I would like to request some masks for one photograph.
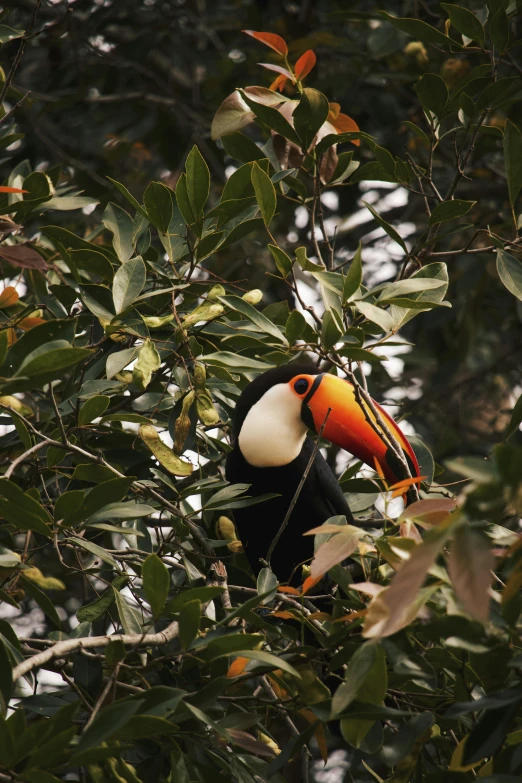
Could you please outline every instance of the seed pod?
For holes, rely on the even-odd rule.
[[[222,285],[218,284],[218,285],[213,286],[210,290],[207,295],[207,301],[213,302],[217,301],[218,297],[226,295],[226,291]]]
[[[196,406],[199,419],[206,426],[212,426],[217,424],[220,420],[219,414],[213,404],[212,399],[208,391],[206,389],[205,391],[197,393],[196,402]]]
[[[207,321],[216,318],[224,312],[224,307],[220,304],[204,304],[199,306],[191,313],[186,315],[183,320],[183,327],[186,328],[192,326],[201,321]]]
[[[27,406],[14,396],[10,395],[6,395],[4,396],[0,396],[0,404],[9,407],[15,411],[25,416],[29,416],[33,413],[32,409]]]
[[[248,303],[254,306],[258,304],[263,299],[263,295],[261,289],[253,289],[242,296],[242,299]]]
[[[181,412],[175,424],[174,450],[179,454],[183,450],[183,446],[188,435],[191,423],[189,413],[195,398],[195,393],[191,390],[183,399]]]
[[[167,324],[174,320],[174,314],[169,314],[164,316],[159,317],[149,316],[143,316],[143,320],[148,327],[153,329],[158,328]]]
[[[237,537],[235,526],[233,522],[226,516],[220,516],[216,524],[216,533],[219,539],[228,540],[227,547],[231,553],[237,553],[243,551],[243,548],[241,542]]]
[[[205,390],[206,376],[206,369],[204,365],[197,363],[194,368],[194,379],[195,387],[197,392]]]

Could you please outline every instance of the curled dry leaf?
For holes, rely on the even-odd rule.
[[[243,30],[244,33],[263,43],[283,56],[288,55],[288,47],[286,41],[280,36],[274,33],[260,32],[249,30]]]
[[[141,425],[139,431],[139,435],[149,449],[160,463],[164,467],[171,473],[178,476],[187,476],[192,473],[193,467],[189,462],[184,461],[177,457],[171,449],[162,442],[158,433],[153,425]]]

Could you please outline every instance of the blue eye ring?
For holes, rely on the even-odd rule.
[[[294,389],[299,395],[303,394],[307,392],[309,388],[309,381],[304,378],[299,378],[294,384]]]

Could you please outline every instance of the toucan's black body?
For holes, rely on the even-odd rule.
[[[314,442],[308,437],[299,456],[289,464],[279,467],[258,468],[248,464],[237,445],[228,457],[226,471],[228,480],[234,483],[246,483],[251,485],[248,494],[254,496],[270,493],[279,493],[277,497],[234,512],[236,528],[252,570],[256,573],[262,568],[258,558],[266,558],[268,550],[284,519],[314,448]],[[320,453],[318,452],[286,527],[271,556],[271,566],[280,581],[288,581],[293,574],[292,582],[298,583],[302,581],[299,564],[312,558],[314,536],[302,536],[307,531],[321,524],[334,515],[346,515],[348,522],[353,523],[352,515],[344,495],[332,471]]]

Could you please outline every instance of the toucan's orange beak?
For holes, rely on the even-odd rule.
[[[329,374],[325,374],[318,376],[309,376],[314,382],[302,403],[312,415],[315,430],[319,432],[326,418],[323,436],[364,462],[373,468],[377,460],[389,486],[406,478],[399,460],[370,424],[356,398],[353,386],[350,382]],[[418,462],[412,447],[396,423],[376,402],[373,403],[384,421],[403,449],[413,477],[418,477],[420,473]],[[375,418],[371,411],[367,409],[367,416],[375,423]]]

